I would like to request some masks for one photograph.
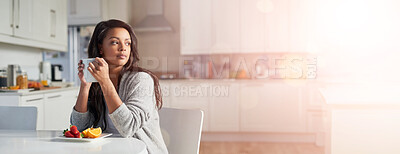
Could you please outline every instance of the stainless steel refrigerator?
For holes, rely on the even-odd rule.
[[[94,29],[94,25],[87,26],[68,26],[68,53],[62,52],[45,52],[43,55],[43,59],[50,62],[52,64],[58,64],[63,66],[62,78],[67,82],[74,82],[76,86],[81,85],[77,75],[78,71],[77,70],[79,60],[88,57],[88,53],[87,50],[88,46],[92,33]]]

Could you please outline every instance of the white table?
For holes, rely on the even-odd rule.
[[[76,154],[81,153],[94,153],[98,154],[105,153],[103,154],[116,153],[121,154],[125,153],[138,154],[147,154],[146,145],[141,141],[137,139],[133,138],[109,137],[90,142],[74,142],[62,140],[57,138],[62,135],[62,131],[47,131],[5,130],[0,130],[0,153],[8,154],[9,153],[26,153],[33,154],[54,153],[58,154],[67,153],[72,153]]]

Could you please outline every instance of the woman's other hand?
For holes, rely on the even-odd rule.
[[[89,71],[93,76],[99,83],[100,84],[105,83],[105,82],[110,80],[109,74],[109,70],[108,63],[102,58],[98,58],[97,56],[93,62],[89,63],[88,71],[89,69]]]
[[[85,78],[84,77],[83,69],[85,68],[84,63],[83,65],[82,60],[80,60],[78,64],[78,76],[81,82],[81,86],[85,87],[89,87],[91,86],[91,82],[86,82]]]

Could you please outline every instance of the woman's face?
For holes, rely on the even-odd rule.
[[[111,28],[107,33],[105,38],[104,38],[100,48],[103,58],[105,59],[109,66],[116,66],[114,67],[122,66],[126,64],[130,56],[131,48],[131,39],[129,33],[126,29],[122,28]]]

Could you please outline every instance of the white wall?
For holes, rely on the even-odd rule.
[[[400,2],[396,0],[383,0],[379,1],[371,0],[336,0],[334,1],[316,1],[315,10],[315,27],[311,27],[310,34],[313,34],[314,41],[309,43],[313,48],[315,53],[321,56],[319,59],[318,68],[322,76],[331,80],[335,80],[351,82],[363,82],[367,83],[376,82],[400,82],[400,71],[398,67],[400,63],[398,59],[400,51],[400,28],[400,19],[398,18],[399,12]]]
[[[12,45],[10,44],[0,43],[0,68],[8,67],[6,66],[9,64],[16,64],[20,65],[23,70],[27,71],[29,80],[35,80],[39,79],[39,64],[41,60],[42,62],[42,50],[40,49],[21,46]]]

